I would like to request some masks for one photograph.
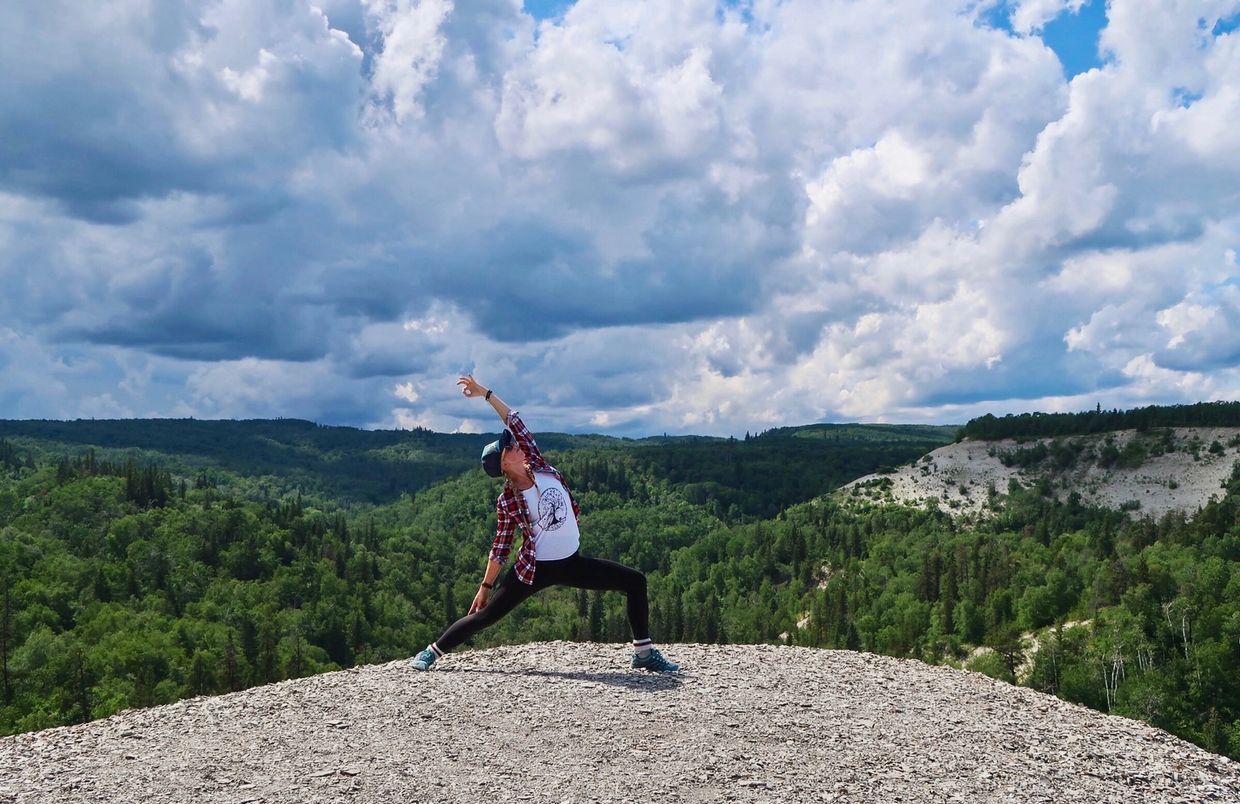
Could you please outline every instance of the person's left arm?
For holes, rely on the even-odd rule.
[[[457,384],[462,386],[462,393],[468,397],[481,396],[492,406],[522,449],[533,469],[546,469],[547,464],[541,453],[532,433],[524,423],[517,411],[512,409],[492,391],[479,384],[470,374],[459,378]]]
[[[511,410],[506,421],[507,427],[525,454],[531,468],[541,470],[549,466],[543,457],[531,431],[526,427],[517,410]]]
[[[459,377],[457,384],[462,386],[462,394],[467,397],[481,397],[490,404],[500,418],[506,425],[511,409],[494,393],[477,382],[472,374]]]

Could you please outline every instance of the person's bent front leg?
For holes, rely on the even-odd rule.
[[[577,559],[571,578],[566,582],[573,587],[595,590],[620,591],[626,595],[626,612],[635,643],[640,640],[645,644],[650,643],[648,594],[646,576],[638,570],[606,559],[582,556]]]
[[[681,669],[679,665],[666,659],[655,646],[649,630],[649,607],[646,575],[637,570],[609,560],[589,557],[579,557],[567,583],[578,588],[622,591],[626,596],[626,610],[633,635],[633,668],[659,672],[675,672]]]

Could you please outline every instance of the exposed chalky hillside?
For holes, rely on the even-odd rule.
[[[920,507],[933,498],[950,514],[986,513],[992,508],[990,488],[1001,498],[1013,480],[1027,487],[1043,482],[1048,492],[1065,502],[1074,492],[1085,503],[1157,518],[1173,510],[1192,515],[1212,497],[1222,498],[1224,485],[1240,456],[1240,427],[1197,427],[1193,428],[1161,428],[1147,432],[1128,430],[1087,435],[987,441],[967,440],[936,449],[919,460],[888,473],[866,475],[844,486],[839,495],[842,499],[895,501]]]
[[[24,802],[371,802],[521,800],[556,802],[623,799],[942,802],[947,801],[1240,801],[1240,765],[1137,722],[1111,717],[976,674],[861,653],[768,646],[670,645],[667,651],[687,668],[677,676],[653,676],[628,670],[624,648],[594,644],[542,643],[450,655],[428,673],[417,674],[398,661],[119,715],[93,723],[0,739],[0,800]]]

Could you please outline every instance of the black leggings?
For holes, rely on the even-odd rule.
[[[527,585],[516,577],[515,568],[510,568],[484,608],[474,613],[464,616],[448,627],[435,644],[441,652],[447,653],[478,632],[496,622],[511,611],[520,603],[543,589],[557,584],[582,589],[623,591],[627,597],[627,615],[635,641],[649,639],[647,584],[645,576],[639,571],[609,560],[587,557],[575,553],[567,559],[536,562],[534,583]]]

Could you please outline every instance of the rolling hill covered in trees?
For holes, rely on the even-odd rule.
[[[549,434],[539,440],[580,498],[584,551],[636,565],[649,575],[655,637],[666,642],[777,642],[845,648],[961,664],[1101,709],[1142,719],[1220,753],[1240,753],[1240,530],[1240,475],[1194,518],[1135,519],[1016,487],[993,500],[994,516],[964,526],[936,508],[859,504],[828,493],[859,475],[907,462],[955,438],[957,429],[816,424],[733,439],[627,439]],[[491,538],[498,484],[473,468],[484,436],[368,432],[291,422],[179,422],[82,423],[1,422],[0,427],[0,730],[10,733],[91,719],[114,711],[410,655],[469,607]],[[477,646],[555,639],[621,641],[628,637],[620,596],[551,589],[478,637]],[[1020,634],[1041,631],[1040,650],[1032,655]],[[141,433],[148,424],[169,435]]]

